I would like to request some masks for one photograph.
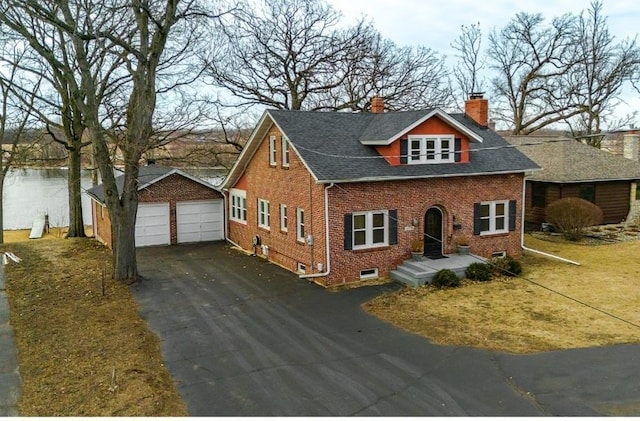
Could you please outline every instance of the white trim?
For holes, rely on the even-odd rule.
[[[451,173],[427,175],[411,176],[387,176],[367,177],[343,179],[329,179],[317,180],[315,184],[338,184],[349,183],[374,182],[404,180],[418,180],[422,179],[445,178],[462,177],[485,176],[497,175],[518,174],[525,174],[528,170],[524,170],[516,171],[510,170],[508,171],[504,171],[473,173]]]
[[[289,143],[285,136],[281,136],[282,166],[282,167],[287,168],[290,166],[290,152]]]
[[[288,232],[288,224],[287,205],[285,204],[280,204],[280,231],[284,232]]]
[[[406,133],[410,131],[432,117],[438,116],[450,125],[457,129],[462,133],[468,136],[470,140],[474,140],[480,143],[482,143],[484,139],[479,135],[466,126],[454,119],[448,114],[440,109],[436,108],[398,133],[386,139],[360,141],[364,145],[378,146],[389,145]]]
[[[264,199],[259,198],[257,201],[257,207],[258,227],[265,229],[270,230],[270,208],[269,201]]]
[[[272,166],[276,166],[277,164],[277,139],[275,135],[270,135],[269,138],[268,142],[269,146],[269,165]]]
[[[454,135],[440,134],[432,135],[408,135],[407,160],[408,165],[427,164],[451,163],[455,162],[455,140]],[[414,150],[412,146],[412,142],[419,142],[418,154],[417,159],[414,159]],[[450,143],[447,149],[443,151],[443,142]],[[433,150],[427,148],[428,142],[433,142]],[[448,154],[447,159],[443,159],[443,154]]]
[[[489,206],[489,215],[484,217],[480,215],[480,220],[489,220],[489,226],[488,230],[481,230],[480,235],[487,235],[500,234],[509,232],[509,200],[499,200],[497,201],[491,201],[481,202],[481,215],[483,206]],[[496,224],[498,218],[503,218],[503,228],[497,229]],[[503,214],[497,215],[496,210],[498,205],[503,205]]]
[[[359,279],[362,280],[372,279],[376,279],[379,277],[379,273],[378,268],[370,268],[361,270],[360,271]],[[363,276],[363,272],[372,272],[369,274],[364,274]]]
[[[229,194],[229,219],[232,221],[247,225],[247,210],[246,191],[238,189],[230,189]]]
[[[221,191],[218,188],[203,180],[197,177],[191,175],[179,169],[175,168],[166,173],[157,177],[146,183],[138,186],[138,191],[144,189],[173,174],[178,174],[193,181],[217,191]]]
[[[296,208],[296,235],[297,241],[302,242],[306,242],[305,235],[305,220],[304,209],[300,208]]]
[[[373,210],[375,211],[355,212],[352,213],[353,222],[352,225],[352,249],[355,250],[375,248],[380,247],[384,247],[389,245],[389,223],[388,210]],[[373,235],[374,237],[374,215],[378,215],[383,214],[383,223],[382,227],[375,227],[375,230],[383,229],[383,242],[374,242]],[[365,236],[364,239],[364,243],[356,245],[356,232],[363,232]],[[356,217],[364,217],[364,228],[356,228]]]

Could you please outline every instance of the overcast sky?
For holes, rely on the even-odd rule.
[[[548,20],[566,13],[578,14],[590,7],[590,0],[474,0],[328,0],[335,8],[343,13],[345,19],[350,23],[363,16],[370,18],[373,22],[376,29],[399,45],[424,45],[446,55],[452,60],[454,53],[449,45],[459,36],[461,25],[469,25],[479,22],[484,38],[494,28],[502,28],[517,12],[540,13]],[[640,28],[640,0],[603,0],[603,11],[608,23],[609,31],[619,40],[636,37]],[[629,93],[624,97],[632,103],[630,108],[640,109],[640,100],[637,93]],[[486,37],[482,44],[486,48]]]

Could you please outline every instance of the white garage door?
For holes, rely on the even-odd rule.
[[[224,221],[223,214],[223,199],[216,200],[185,202],[178,202],[176,206],[177,232],[177,243],[183,243],[220,240],[224,239],[223,225]]]
[[[170,244],[170,230],[169,203],[149,204],[139,203],[138,207],[135,232],[136,242],[136,246],[139,247],[154,245],[166,245]]]

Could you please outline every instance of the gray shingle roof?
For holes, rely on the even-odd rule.
[[[640,179],[640,163],[610,153],[568,138],[523,136],[505,136],[506,140],[515,145],[521,151],[542,167],[542,171],[536,172],[527,178],[533,181],[560,182],[572,182]]]
[[[472,142],[470,146],[470,163],[453,163],[391,166],[370,146],[366,146],[361,143],[362,139],[373,140],[397,134],[431,112],[433,110],[381,113],[356,113],[314,112],[279,110],[270,110],[266,112],[280,128],[319,182],[335,182],[434,177],[521,172],[538,169],[537,165],[523,154],[509,144],[492,130],[482,127],[463,114],[449,114],[459,123],[482,138],[482,143]]]
[[[178,169],[153,165],[139,167],[138,186],[138,190],[143,189],[150,185],[171,174],[176,173],[191,179],[215,190],[215,187]],[[100,184],[87,190],[87,193],[103,204],[105,199],[103,184]],[[121,194],[124,183],[124,174],[120,174],[115,179],[119,194]]]

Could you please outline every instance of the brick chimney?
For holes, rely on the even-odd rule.
[[[378,96],[374,96],[371,101],[371,112],[374,113],[383,113],[384,111],[384,101],[382,97]]]
[[[489,122],[488,115],[488,100],[483,98],[483,93],[471,93],[468,100],[465,103],[465,114],[472,119],[477,122],[480,126],[487,127]]]
[[[623,157],[639,162],[639,142],[640,136],[636,131],[631,131],[628,133],[624,134],[623,141]]]

